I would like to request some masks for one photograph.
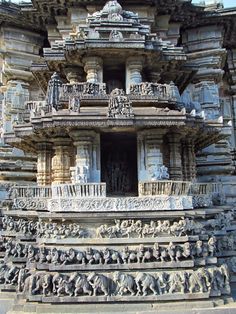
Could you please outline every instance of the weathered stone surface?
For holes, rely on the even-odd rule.
[[[236,226],[234,202],[235,198],[235,150],[236,34],[235,9],[223,9],[220,4],[198,6],[180,0],[152,1],[147,2],[128,0],[120,3],[116,0],[100,3],[96,1],[35,0],[31,3],[14,4],[10,1],[0,2],[0,86],[1,145],[0,150],[0,286],[0,314],[5,314],[11,302],[11,313],[161,313],[235,313],[234,290],[236,279]],[[15,300],[10,302],[4,297],[7,293]]]

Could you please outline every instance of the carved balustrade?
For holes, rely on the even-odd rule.
[[[139,182],[139,196],[148,196],[167,195],[188,195],[191,183],[191,182],[164,180],[162,181],[147,181]]]
[[[33,111],[37,111],[44,107],[45,107],[46,103],[45,101],[29,101],[25,103],[25,110],[29,112]]]
[[[65,205],[73,200],[73,206],[68,206],[72,212],[78,208],[85,210],[89,210],[90,206],[102,210],[107,209],[108,211],[119,206],[124,209],[131,208],[134,210],[140,207],[144,209],[145,206],[142,200],[144,200],[152,207],[153,196],[156,201],[160,199],[167,202],[165,206],[160,208],[164,209],[168,208],[175,209],[177,205],[174,207],[168,203],[170,196],[173,202],[178,199],[186,202],[182,207],[192,208],[192,202],[194,208],[208,207],[219,202],[218,197],[221,193],[221,185],[214,183],[193,183],[186,181],[181,181],[161,180],[159,181],[147,181],[139,182],[139,197],[106,198],[106,183],[87,183],[65,184],[46,186],[21,186],[13,187],[11,191],[11,197],[13,200],[13,208],[23,210],[57,210],[55,207],[61,206],[60,201]],[[105,202],[107,207],[104,207]]]
[[[193,205],[195,208],[202,207],[208,207],[214,204],[217,205],[224,203],[223,191],[222,184],[220,183],[192,183],[191,185],[189,194],[193,196]]]
[[[26,123],[30,121],[30,117],[33,115],[39,115],[41,112],[41,110],[45,110],[46,108],[46,102],[44,101],[28,101],[24,103],[24,110],[21,112],[19,112],[17,118],[15,122],[18,124],[25,123],[26,121]]]
[[[106,85],[107,84],[103,83],[102,83],[80,82],[82,83],[67,84],[63,84],[60,91],[60,100],[65,101],[69,100],[70,97],[82,97],[87,95],[94,96],[104,96],[106,93]]]
[[[24,210],[31,210],[48,211],[48,201],[51,199],[58,199],[62,198],[68,200],[72,198],[77,199],[106,197],[106,183],[86,183],[84,184],[63,184],[59,185],[38,187],[39,186],[28,186],[14,187],[11,191],[11,197],[13,200],[13,209]]]
[[[11,192],[11,196],[13,199],[18,198],[43,198],[60,197],[64,197],[68,198],[73,197],[106,197],[106,183],[85,183],[83,184],[64,184],[52,186],[42,186],[44,187],[36,186],[19,186],[12,188]]]
[[[36,186],[16,186],[18,187],[13,187],[11,191],[12,198],[51,198],[52,195],[51,190],[51,186],[42,186],[44,187]]]
[[[13,209],[24,210],[33,210],[46,211],[47,209],[48,200],[52,197],[51,191],[51,187],[49,186],[45,186],[41,187],[37,186],[18,186],[12,188],[10,195],[13,200]]]
[[[190,193],[191,195],[195,195],[208,194],[212,192],[213,188],[212,183],[193,183],[191,184]]]
[[[135,84],[131,84],[130,87],[130,92],[131,96],[149,96],[157,98],[161,100],[167,100],[173,101],[173,86],[169,84],[163,84],[148,82],[143,82],[141,83]]]
[[[52,194],[53,198],[58,197],[66,198],[95,197],[106,197],[106,183],[85,183],[79,184],[81,183],[77,184],[65,184],[56,186],[52,186]]]

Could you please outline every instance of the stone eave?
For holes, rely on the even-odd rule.
[[[5,24],[13,26],[17,26],[21,28],[36,30],[40,32],[47,30],[43,27],[43,26],[39,18],[37,19],[29,18],[26,15],[23,11],[21,5],[12,3],[10,2],[1,2],[0,5],[0,24],[4,23]],[[36,14],[37,16],[37,11]]]
[[[71,49],[67,50],[66,47],[62,48],[44,48],[44,58],[46,62],[55,61],[62,61],[60,62],[70,61],[71,55],[73,59],[75,59],[75,55],[81,58],[86,55],[87,57],[89,48],[89,54],[93,54],[96,53],[96,56],[104,56],[104,52],[111,54],[116,54],[122,52],[122,55],[132,55],[132,50],[137,54],[155,57],[158,55],[158,59],[162,61],[170,61],[175,60],[179,62],[186,61],[187,58],[185,53],[182,48],[176,47],[165,47],[159,45],[160,49],[147,49],[144,43],[139,43],[123,42],[117,43],[104,40],[104,42],[98,41],[94,42],[94,41],[83,43],[80,45],[76,45]]]
[[[229,127],[217,122],[210,121],[206,123],[199,130],[197,138],[196,136],[195,148],[196,152],[217,142],[228,137],[229,136],[228,131],[229,131]],[[207,136],[202,136],[203,131]]]
[[[162,114],[158,116],[136,115],[133,119],[111,119],[103,115],[98,116],[98,114],[84,116],[86,115],[70,114],[65,117],[65,110],[56,113],[38,117],[34,117],[31,119],[31,123],[14,126],[15,136],[9,137],[6,142],[11,145],[28,151],[35,152],[35,144],[40,141],[51,139],[64,131],[68,132],[74,129],[95,129],[99,131],[135,131],[146,128],[166,128],[175,132],[176,131],[189,135],[195,138],[196,146],[196,151],[215,143],[221,139],[226,137],[226,133],[222,132],[222,123],[214,121],[210,122],[206,122],[198,116],[191,116],[182,112],[177,112],[170,114],[171,111]]]

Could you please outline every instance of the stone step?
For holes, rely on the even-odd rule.
[[[6,314],[12,307],[14,303],[14,294],[7,292],[0,292],[0,314]]]
[[[125,304],[125,303],[117,305],[118,304],[70,304],[70,306],[55,304],[46,305],[44,304],[33,304],[29,302],[24,304],[15,305],[8,314],[38,313],[43,314],[92,314],[90,313],[97,314],[145,314],[210,314],[236,314],[236,303],[232,303],[224,305],[224,300],[220,299],[216,299],[212,301],[206,300],[208,301],[199,300],[201,301],[175,302],[152,303],[144,304],[139,303]]]

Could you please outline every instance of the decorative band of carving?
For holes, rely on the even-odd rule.
[[[125,265],[160,262],[160,263],[169,262],[180,262],[188,260],[194,261],[194,258],[213,257],[216,250],[216,241],[215,237],[212,237],[206,242],[199,240],[194,243],[186,242],[182,244],[178,244],[171,242],[165,245],[164,244],[154,243],[153,246],[145,246],[141,243],[139,246],[131,247],[126,246],[122,249],[113,249],[106,247],[102,249],[89,247],[82,249],[78,249],[70,248],[66,250],[60,249],[56,247],[43,247],[39,248],[30,244],[16,243],[10,240],[5,243],[4,246],[6,250],[5,255],[5,259],[12,257],[22,258],[21,257],[27,258],[28,263],[51,264],[56,266],[69,265],[78,265],[82,266],[99,265],[103,267],[106,265]]]
[[[35,271],[28,271],[24,268],[15,270],[15,275],[16,279],[13,283],[11,278],[10,283],[14,284],[17,279],[18,285],[18,292],[23,292],[28,298],[32,296],[41,296],[50,298],[52,300],[56,297],[69,297],[73,303],[74,297],[80,297],[87,296],[91,297],[104,296],[112,296],[116,297],[127,296],[136,296],[139,300],[141,297],[169,295],[174,299],[175,294],[193,294],[198,293],[203,294],[213,295],[230,294],[228,266],[224,264],[219,267],[200,268],[195,270],[175,271],[161,271],[146,273],[142,272],[136,273],[124,273],[119,271],[103,274],[94,272],[85,274],[76,272],[70,273],[54,273]],[[7,280],[8,275],[3,275],[3,282]],[[11,271],[6,267],[6,274]]]
[[[193,195],[193,207],[196,208],[205,208],[209,207],[213,205],[212,198],[212,194],[200,194],[198,195]]]
[[[47,211],[48,209],[48,199],[46,198],[15,198],[13,204],[13,209],[22,210],[28,210]]]
[[[49,212],[72,212],[74,211],[79,212],[86,212],[107,211],[105,212],[114,211],[136,211],[140,210],[145,211],[168,210],[178,210],[189,209],[193,208],[192,203],[192,196],[160,196],[156,197],[144,197],[106,198],[100,198],[78,199],[65,199],[67,198],[53,199],[49,200]]]

